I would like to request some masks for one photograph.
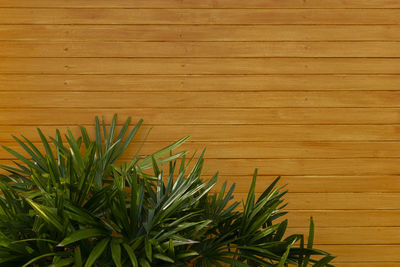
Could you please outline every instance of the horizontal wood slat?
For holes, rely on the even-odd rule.
[[[185,125],[189,124],[193,125],[200,124],[207,125],[211,124],[226,125],[235,125],[276,124],[280,125],[287,124],[300,124],[304,125],[313,124],[325,125],[340,124],[361,124],[365,125],[374,124],[400,124],[400,108],[394,108],[279,108],[200,108],[164,108],[160,109],[150,108],[95,108],[91,109],[83,108],[66,108],[53,109],[37,108],[32,109],[22,108],[17,109],[13,108],[0,110],[0,125],[5,125],[11,121],[13,125],[72,125],[81,124],[92,125],[95,116],[104,116],[109,122],[112,118],[112,115],[117,112],[121,117],[133,116],[135,119],[143,118],[145,123],[150,123],[153,125],[175,125],[173,124]],[[30,113],[30,120],[26,121],[24,117],[26,113]],[[266,142],[271,139],[270,134],[265,134]],[[393,126],[386,126],[382,130],[386,132]],[[308,133],[307,129],[298,128],[304,133]],[[275,128],[271,127],[273,133]],[[346,130],[351,129],[347,126]],[[393,130],[397,129],[395,125]],[[302,126],[304,128],[308,126]]]
[[[296,175],[309,176],[322,175],[337,176],[354,175],[358,176],[369,175],[376,176],[380,175],[384,176],[389,175],[399,175],[400,173],[396,168],[400,163],[400,159],[385,158],[369,159],[279,159],[208,159],[204,167],[209,175],[218,171],[223,175],[229,176],[232,175],[249,176],[249,182],[250,177],[253,173],[255,168],[258,168],[260,174],[277,176]],[[370,208],[385,209],[377,204],[380,199],[386,203],[383,199],[388,196],[386,209],[400,208],[400,194],[394,194],[392,199],[387,195],[383,193],[380,195],[376,195],[378,201],[375,206]],[[11,160],[2,160],[0,164],[12,164]],[[347,197],[355,197],[359,195],[351,195]],[[324,209],[322,206],[320,209]]]
[[[0,92],[0,106],[4,108],[38,108],[55,107],[60,108],[64,107],[85,108],[95,108],[100,106],[104,108],[126,108],[138,106],[145,108],[166,108],[178,106],[182,108],[229,108],[233,107],[238,108],[269,108],[316,107],[383,107],[387,108],[391,107],[396,108],[400,108],[400,91],[371,91],[367,93],[359,91],[343,92],[327,91],[323,92],[232,92],[228,93],[222,92],[172,92],[161,94],[157,92],[153,93],[149,92],[114,92],[111,99],[108,92],[48,92],[44,95],[33,92],[16,92],[12,94],[5,92]],[[167,97],[168,101],[164,101]]]
[[[399,24],[400,20],[400,10],[396,9],[317,9],[313,10],[301,9],[183,9],[110,9],[88,8],[77,9],[23,8],[0,8],[0,23],[5,24],[231,24],[332,24]]]
[[[342,267],[391,267],[396,266],[400,264],[400,261],[394,261],[380,262],[373,261],[369,262],[341,262],[340,265]]]
[[[395,175],[391,176],[377,175],[379,176],[323,176],[317,175],[315,176],[281,176],[279,184],[283,185],[287,184],[286,189],[290,192],[303,192],[310,193],[314,192],[335,193],[352,193],[375,192],[400,192],[400,177]],[[251,176],[237,176],[219,175],[219,178],[217,188],[226,180],[230,186],[232,183],[236,183],[235,192],[248,192],[250,185],[249,185]],[[265,185],[272,183],[276,176],[265,176],[259,175],[257,179],[258,184]],[[266,188],[261,187],[257,187],[255,192],[262,192]],[[390,187],[387,186],[389,183]]]
[[[358,175],[356,176],[371,175],[375,176],[382,175],[396,175],[400,174],[397,167],[400,162],[400,158],[379,158],[371,159],[367,158],[347,159],[272,159],[207,159],[205,166],[208,174],[212,174],[218,171],[223,175],[238,175],[249,176],[249,182],[255,168],[259,168],[259,173],[265,175],[308,175],[329,175],[333,176],[350,175]]]
[[[0,73],[3,74],[214,74],[236,74],[240,75],[247,74],[255,74],[259,75],[266,74],[400,74],[400,59],[394,58],[388,58],[384,59],[380,58],[246,58],[242,59],[222,58],[119,58],[4,58],[0,63]]]
[[[332,245],[334,244],[347,245],[354,244],[361,245],[382,244],[386,245],[393,244],[399,244],[398,236],[400,236],[400,227],[357,227],[323,228],[318,228],[318,225],[315,230],[315,244],[328,244]],[[308,228],[290,228],[290,224],[287,231],[287,235],[299,233],[305,234],[305,237],[308,238]],[[364,238],[358,238],[362,236]]]
[[[238,0],[204,0],[200,1],[194,0],[137,0],[133,1],[117,0],[110,1],[108,0],[96,0],[96,2],[89,0],[59,0],[56,2],[49,0],[37,0],[33,3],[29,0],[21,0],[17,1],[9,0],[0,0],[0,7],[35,7],[74,8],[90,7],[115,8],[196,8],[399,8],[400,4],[394,0],[370,0],[366,1],[360,0],[345,1],[337,0],[287,0],[283,1],[269,0],[265,0],[261,1],[253,0],[242,1]]]
[[[208,92],[211,91],[238,91],[242,92],[253,91],[318,91],[333,90],[337,91],[342,90],[353,91],[373,90],[377,91],[382,90],[388,91],[393,90],[400,90],[400,75],[268,75],[264,76],[256,75],[171,75],[167,76],[159,75],[72,75],[68,74],[64,75],[48,75],[0,74],[0,90],[13,91],[92,91],[94,92],[103,91],[107,92],[111,90],[114,92],[123,91],[156,91],[160,92],[183,91]]]
[[[63,41],[137,41],[378,41],[396,41],[400,40],[400,26],[396,25],[371,25],[367,26],[359,25],[309,25],[305,26],[301,25],[211,25],[105,25],[100,26],[92,25],[3,25],[0,29],[0,40],[40,40]]]
[[[319,229],[326,227],[387,227],[397,227],[397,220],[400,215],[400,210],[346,210],[315,210],[311,211],[301,210],[292,210],[285,216],[289,221],[289,225],[299,227],[308,227],[311,215],[314,219],[316,227]]]
[[[244,158],[266,159],[289,158],[383,158],[399,158],[400,142],[228,142],[224,142],[209,142],[205,143],[199,142],[187,142],[180,147],[179,150],[200,151],[207,147],[206,158],[229,158],[233,159]],[[140,153],[146,155],[154,152],[170,144],[169,142],[146,142],[143,147]],[[19,152],[25,151],[16,142],[8,143],[0,143]],[[135,157],[137,149],[130,149],[124,154],[124,158]],[[11,155],[0,149],[0,158],[6,158]],[[41,146],[41,142],[35,143],[35,145]]]
[[[400,41],[400,25],[343,25],[100,25],[3,25],[0,29],[0,40],[35,40],[58,41],[164,41]]]
[[[400,142],[305,142],[232,142],[227,141],[223,142],[187,142],[180,147],[179,150],[200,151],[207,147],[206,158],[230,158],[234,159],[243,158],[269,159],[286,158],[399,158]],[[170,144],[169,142],[146,142],[143,147],[140,153],[146,155],[154,152]],[[16,142],[6,143],[0,143],[20,152],[24,151]],[[136,153],[137,149],[133,148],[124,153],[124,158],[134,157]],[[11,155],[4,151],[0,150],[0,158],[5,158]],[[41,143],[34,144],[41,146]]]
[[[368,209],[381,210],[392,209],[396,210],[400,209],[400,194],[396,193],[289,193],[284,197],[288,204],[285,209],[290,210],[302,209],[317,210],[325,209],[326,210],[370,210]],[[246,199],[248,193],[236,193],[234,199],[239,201]],[[265,188],[269,185],[268,183]]]
[[[400,141],[400,125],[173,125],[158,125],[153,127],[147,126],[143,126],[139,131],[137,138],[140,140],[145,137],[150,128],[152,128],[147,141],[175,141],[182,137],[191,134],[191,141],[206,142],[210,141],[221,142],[228,140],[236,142],[240,141],[267,141],[271,142],[280,141],[353,141]],[[0,140],[5,141],[12,140],[11,135],[18,135],[22,134],[33,141],[40,141],[35,127],[15,125],[9,126],[3,122],[0,128]],[[66,127],[64,124],[58,125],[56,120],[52,120],[53,126],[39,126],[46,135],[54,135],[56,127],[61,131],[65,133]],[[79,133],[79,128],[74,125],[70,125],[71,129],[74,133]],[[27,122],[23,123],[29,125],[40,125],[34,121]],[[88,132],[93,135],[93,127],[88,127]]]
[[[259,168],[259,173],[275,175],[361,175],[396,175],[400,173],[397,167],[400,163],[400,159],[385,159],[377,158],[375,159],[209,159],[205,166],[211,172],[220,171],[221,174],[232,175],[251,175],[255,168]]]
[[[0,57],[114,57],[216,57],[400,57],[400,42],[290,42],[46,42],[42,41],[40,42],[0,42]]]
[[[317,248],[328,251],[334,255],[341,255],[333,262],[344,262],[348,261],[355,262],[369,262],[370,266],[379,266],[380,262],[391,261],[395,261],[400,262],[400,246],[396,245],[321,245]],[[396,266],[395,264],[391,266]]]

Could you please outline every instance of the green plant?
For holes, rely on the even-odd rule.
[[[303,267],[311,263],[315,266],[327,266],[334,257],[326,252],[313,248],[313,223],[311,219],[308,246],[304,244],[304,236],[300,234],[284,236],[288,221],[280,218],[287,213],[280,211],[285,205],[282,198],[287,192],[276,188],[277,178],[256,200],[255,191],[257,171],[255,172],[243,211],[238,210],[239,203],[233,201],[234,184],[228,188],[225,182],[218,193],[212,191],[217,179],[217,174],[207,181],[201,177],[204,158],[204,150],[197,160],[186,158],[185,152],[175,153],[171,152],[185,141],[186,137],[150,155],[144,156],[137,155],[127,162],[116,162],[125,151],[140,127],[141,121],[128,132],[129,118],[118,133],[116,129],[117,119],[115,115],[109,127],[95,118],[95,139],[91,140],[85,128],[81,126],[81,134],[77,139],[69,129],[63,138],[59,131],[49,141],[39,129],[39,133],[43,146],[44,153],[25,137],[15,139],[27,153],[26,157],[9,148],[3,147],[18,159],[15,167],[0,166],[9,173],[0,176],[0,266],[188,266],[285,266],[291,264]]]

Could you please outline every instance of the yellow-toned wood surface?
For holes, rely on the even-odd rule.
[[[181,149],[199,151],[206,146],[206,177],[219,170],[221,179],[236,183],[237,199],[245,197],[254,168],[259,168],[260,175],[256,192],[260,193],[277,175],[282,175],[282,184],[288,184],[289,232],[306,232],[310,215],[314,217],[316,225],[316,244],[336,255],[335,265],[346,267],[400,267],[400,1],[394,0],[246,0],[95,0],[0,0],[0,143],[20,151],[11,135],[24,135],[39,144],[36,127],[40,127],[47,135],[53,134],[56,128],[78,132],[78,125],[92,125],[94,115],[103,115],[109,121],[115,112],[123,119],[132,116],[135,121],[143,118],[145,122],[136,142],[124,156],[124,160],[135,154],[142,140],[151,128],[148,139],[141,153],[149,153],[185,135],[193,136]],[[0,163],[11,164],[12,157],[4,149],[0,153]]]
[[[217,25],[213,24],[203,25],[186,25],[182,24],[176,25],[85,25],[13,25],[6,24],[0,28],[0,40],[39,40],[66,41],[70,42],[75,41],[87,41],[91,40],[104,41],[388,41],[399,40],[400,36],[399,25],[364,25],[360,24],[354,25],[343,25],[339,24],[331,25],[265,25],[261,24],[253,25]]]

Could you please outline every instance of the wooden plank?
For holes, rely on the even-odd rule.
[[[291,211],[285,216],[289,221],[289,225],[299,227],[308,227],[310,218],[312,215],[313,217],[317,228],[320,229],[324,227],[375,227],[373,226],[382,227],[389,227],[398,226],[398,219],[400,215],[400,210],[344,210],[340,211],[332,210],[315,210],[311,211],[300,210],[296,211]]]
[[[400,20],[400,10],[396,9],[315,9],[311,10],[305,9],[115,9],[83,8],[79,9],[25,8],[0,8],[0,23],[3,24],[237,24],[241,25],[246,24],[344,24],[348,25],[357,24],[399,24]]]
[[[63,41],[167,41],[396,41],[400,40],[400,26],[396,25],[284,25],[100,25],[3,25],[0,29],[0,40],[40,40]]]
[[[400,141],[400,126],[396,125],[153,125],[147,141],[175,141],[184,136],[188,135],[192,136],[191,141],[203,142],[205,146],[207,141],[222,142],[229,140],[233,142],[252,141],[267,141],[271,142],[280,141],[341,141],[345,142],[352,141]],[[23,135],[33,141],[40,141],[36,131],[36,126],[41,125],[40,127],[46,135],[54,135],[56,127],[62,132],[65,132],[68,125],[74,133],[79,134],[79,129],[76,124],[57,124],[56,118],[53,118],[49,125],[42,125],[37,121],[25,121],[24,125],[12,124],[12,121],[3,122],[0,128],[0,140],[5,141],[12,141],[11,135]],[[141,128],[138,133],[137,140],[145,137],[150,128],[150,124]],[[88,126],[88,131],[93,137],[93,123]],[[132,121],[137,121],[138,117],[134,116]]]
[[[289,192],[298,193],[363,193],[368,192],[372,193],[385,192],[399,192],[400,186],[399,176],[388,176],[381,175],[377,176],[332,176],[318,175],[316,176],[281,176],[279,184],[283,186],[287,184],[286,188]],[[247,193],[249,189],[251,180],[252,177],[248,176],[219,175],[219,179],[216,188],[219,189],[223,182],[227,181],[229,185],[236,184],[235,192],[240,193]],[[264,185],[261,187],[257,187],[255,192],[260,193],[265,190],[265,186],[270,184],[277,176],[266,176],[260,175],[257,179],[258,183]]]
[[[222,175],[241,175],[250,177],[257,167],[260,174],[265,175],[283,176],[288,175],[305,175],[309,176],[328,175],[332,176],[351,175],[363,176],[364,175],[399,175],[398,166],[400,159],[384,158],[368,159],[362,158],[360,159],[207,159],[205,166],[208,176],[218,171]]]
[[[3,58],[0,62],[0,73],[3,74],[175,74],[234,74],[238,75],[251,74],[261,75],[270,74],[400,74],[400,59],[396,58],[283,58],[243,58],[239,59],[227,58]]]
[[[333,262],[349,262],[349,261],[358,263],[363,262],[369,262],[370,266],[379,266],[380,262],[386,262],[384,261],[394,262],[400,262],[400,245],[319,245],[318,248],[329,252],[334,255],[338,255],[338,258]],[[391,266],[397,266],[396,264]]]
[[[25,108],[15,109],[0,109],[0,125],[6,125],[11,123],[15,125],[74,125],[81,124],[92,125],[96,115],[105,115],[106,121],[110,122],[114,113],[117,112],[122,119],[131,116],[144,119],[144,122],[154,125],[174,125],[178,124],[183,125],[195,125],[199,124],[206,125],[227,125],[284,124],[329,124],[327,125],[336,124],[400,124],[400,109],[396,108],[285,108],[222,108],[187,108],[183,109],[179,108],[165,108],[161,109],[147,108],[133,108],[115,109],[99,108],[87,109],[69,108],[55,109],[41,108],[29,109]],[[30,119],[28,122],[23,115],[29,113]]]
[[[400,57],[400,42],[103,42],[53,42],[35,41],[17,42],[6,41],[0,43],[0,57],[110,57],[199,57],[197,58],[208,57],[322,57]]]
[[[260,175],[283,176],[316,176],[320,175],[337,176],[355,175],[356,176],[376,176],[380,175],[384,176],[399,175],[398,165],[400,164],[400,159],[385,158],[367,159],[361,159],[266,159],[207,159],[204,165],[204,169],[208,171],[204,174],[210,175],[218,172],[224,176],[251,176],[256,168],[258,168]],[[400,208],[399,194],[381,193],[376,193],[371,195],[371,202],[376,209],[393,209]],[[357,209],[357,205],[362,203],[368,197],[358,199],[354,204],[347,205],[346,202],[353,198],[358,198],[362,193],[356,193],[342,196],[336,195],[339,197],[343,197],[341,201],[345,209]],[[336,201],[334,199],[335,195],[333,195],[326,201],[332,201],[331,204],[325,203],[330,205]],[[305,208],[295,204],[291,209]],[[10,160],[1,160],[5,164],[12,164]],[[330,209],[327,207],[320,206],[319,208],[314,207],[313,209]],[[239,200],[245,195],[238,195]],[[332,194],[341,194],[339,193],[329,193]],[[317,198],[314,194],[312,197]],[[309,193],[311,195],[316,193]],[[309,201],[305,199],[302,201]],[[296,199],[295,201],[301,201]]]
[[[199,151],[207,147],[206,158],[211,158],[238,159],[242,158],[267,159],[277,159],[324,158],[399,158],[400,142],[306,142],[231,142],[227,141],[221,142],[209,142],[205,143],[188,141],[178,150]],[[139,154],[150,154],[170,144],[169,142],[146,142]],[[1,143],[19,152],[23,151],[16,142],[6,143],[3,141]],[[124,158],[131,158],[136,155],[137,147],[125,151]],[[10,158],[11,155],[4,151],[0,150],[0,158]],[[36,142],[34,144],[41,144]]]
[[[400,142],[207,142],[207,150],[206,157],[209,158],[297,158],[362,158],[399,157],[400,146]],[[148,142],[143,145],[147,147],[143,152],[145,154],[167,145],[168,142]],[[200,151],[206,146],[200,142],[189,142],[184,145],[184,150],[195,151]],[[127,158],[134,155],[131,151],[126,154]]]
[[[103,0],[97,0],[95,3],[90,0],[59,0],[56,2],[49,0],[42,0],[33,2],[29,0],[21,0],[17,1],[7,0],[0,0],[0,7],[31,7],[76,8],[81,8],[85,7],[90,8],[162,8],[247,8],[399,8],[400,4],[394,0],[371,0],[367,1],[359,0],[346,1],[334,0],[309,0],[305,1],[299,0],[287,0],[283,1],[267,0],[260,1],[254,0],[249,0],[244,2],[239,0],[205,0],[201,1],[191,0],[137,0],[133,1],[115,0],[111,1]]]
[[[391,176],[377,175],[379,176],[331,176],[319,175],[317,176],[282,176],[280,180],[279,184],[283,185],[287,184],[286,188],[291,192],[305,192],[309,193],[318,192],[356,193],[369,192],[400,192],[400,177],[395,175]],[[217,188],[226,180],[229,184],[236,183],[235,192],[247,192],[250,186],[251,178],[250,176],[232,176],[220,175]],[[271,183],[277,177],[273,176],[258,176],[257,181],[261,184],[266,185]],[[255,192],[262,192],[266,188],[257,187]]]
[[[380,244],[384,245],[397,244],[398,246],[398,238],[400,235],[400,227],[348,227],[320,228],[317,226],[315,230],[315,237],[314,244],[321,245],[321,244],[328,245],[372,245]],[[299,233],[305,234],[305,237],[308,238],[308,228],[291,228],[289,223],[289,227],[287,231],[287,235]]]
[[[382,90],[388,91],[395,90],[400,90],[400,75],[268,75],[264,76],[256,75],[179,75],[161,76],[153,75],[151,76],[143,75],[46,75],[4,74],[0,76],[0,91],[91,91],[97,92],[102,91],[111,91],[115,92],[122,91],[158,91],[156,92],[187,91],[205,92],[214,91],[238,91],[242,92],[251,91],[318,91],[333,90],[337,91],[342,90],[350,91],[355,90],[373,90],[377,91]]]
[[[380,262],[375,262],[371,261],[373,262],[341,262],[340,265],[342,267],[392,267],[400,265],[400,262],[396,261]]]
[[[296,210],[300,209],[317,210],[368,210],[372,209],[377,210],[382,210],[391,209],[395,210],[400,208],[400,204],[399,203],[400,197],[398,193],[289,193],[285,196],[285,200],[288,204],[285,210]],[[245,201],[247,197],[247,193],[240,193],[236,192],[234,199],[238,201],[244,200]],[[399,222],[395,222],[392,224],[399,226]]]
[[[255,168],[258,168],[260,174],[269,175],[354,175],[396,175],[400,173],[398,166],[400,163],[400,158],[380,158],[366,159],[361,159],[208,159],[205,163],[205,168],[211,173],[218,171],[223,175],[252,175]],[[358,197],[356,195],[351,197]]]
[[[387,108],[391,107],[396,108],[400,108],[400,91],[371,91],[367,93],[360,91],[347,91],[303,92],[299,91],[295,92],[231,92],[227,94],[223,92],[166,92],[161,94],[157,92],[113,92],[111,96],[109,92],[46,92],[45,95],[34,92],[15,92],[11,94],[8,92],[0,92],[0,106],[3,108],[61,108],[65,107],[70,108],[97,108],[99,107],[110,108],[116,107],[121,108],[128,108],[134,106],[140,106],[143,108],[169,108],[178,106],[182,108],[228,108],[232,107],[241,108],[277,108],[310,107],[318,108],[345,107],[351,108],[358,107],[382,107]],[[168,101],[164,101],[167,97]]]

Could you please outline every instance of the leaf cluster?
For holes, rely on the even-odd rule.
[[[3,147],[19,160],[12,166],[0,166],[9,173],[0,175],[0,266],[86,266],[144,266],[279,266],[296,265],[300,267],[313,266],[333,266],[328,263],[334,258],[329,253],[313,248],[314,225],[311,218],[309,238],[306,246],[303,234],[285,235],[288,221],[281,218],[287,213],[280,210],[285,206],[282,197],[287,193],[281,188],[276,188],[279,177],[257,198],[255,193],[257,170],[254,175],[246,201],[242,203],[233,201],[234,185],[228,187],[225,182],[218,192],[211,192],[216,183],[218,174],[207,180],[202,178],[204,159],[204,150],[196,161],[193,156],[187,160],[185,152],[173,153],[188,137],[183,138],[156,152],[145,156],[137,154],[129,161],[122,162],[118,160],[131,143],[141,125],[141,120],[130,130],[130,118],[121,127],[117,127],[117,118],[115,115],[109,127],[104,120],[95,119],[95,139],[91,139],[86,129],[81,126],[78,138],[69,129],[63,137],[57,129],[55,137],[47,137],[38,129],[43,148],[39,148],[25,137],[14,138],[25,152],[25,156],[9,148]]]

